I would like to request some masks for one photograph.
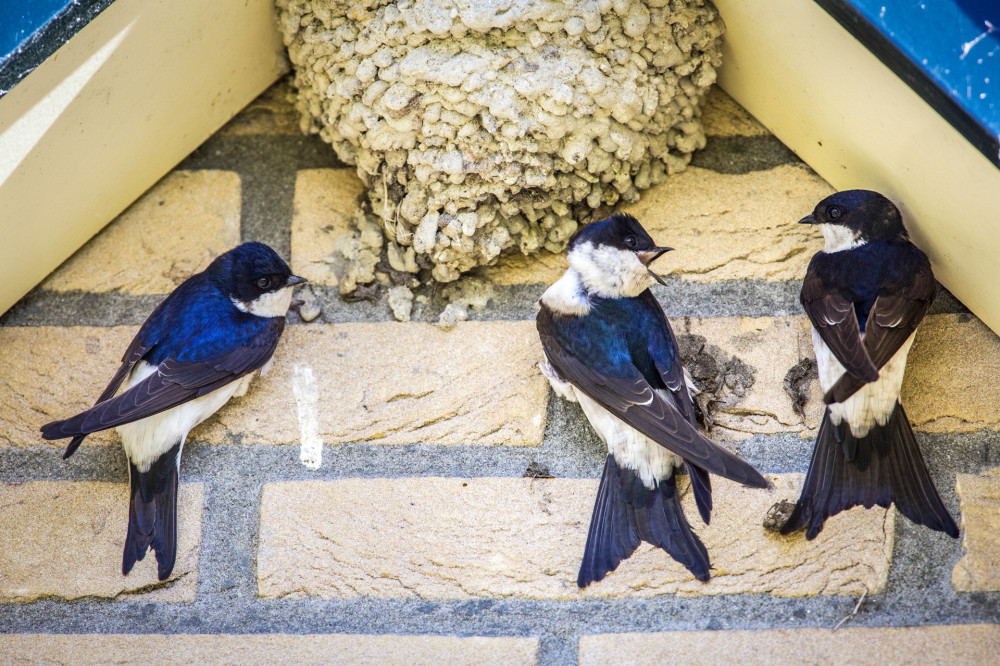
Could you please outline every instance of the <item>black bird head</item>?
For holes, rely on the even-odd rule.
[[[289,267],[273,249],[263,243],[249,242],[240,245],[216,258],[205,271],[211,280],[242,310],[263,316],[284,316],[292,291],[283,292],[288,288],[307,281],[306,279],[291,274]]]
[[[663,284],[664,280],[649,269],[649,264],[673,248],[657,246],[639,222],[631,215],[618,213],[604,220],[587,225],[577,233],[569,243],[568,254],[570,264],[580,275],[588,290],[610,297],[636,296],[648,287],[651,278]]]
[[[832,194],[819,202],[812,213],[798,222],[820,225],[827,242],[826,252],[835,251],[868,242],[874,242],[907,237],[899,210],[890,200],[877,192],[866,190],[849,190]]]

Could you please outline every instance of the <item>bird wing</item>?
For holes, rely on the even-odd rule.
[[[665,386],[669,389],[670,393],[666,397],[687,421],[693,425],[697,423],[694,407],[685,377],[683,365],[679,357],[677,343],[671,327],[662,309],[650,290],[646,290],[638,297],[657,320],[656,335],[650,336],[646,346],[656,371]]]
[[[118,390],[125,379],[132,370],[137,362],[151,349],[155,342],[146,332],[145,325],[137,334],[123,356],[121,364],[101,394],[94,403],[94,407],[111,398]],[[79,447],[86,436],[86,433],[73,436],[63,455],[63,459],[70,457]]]
[[[922,264],[915,274],[914,279],[905,289],[889,294],[882,294],[877,297],[869,315],[864,338],[864,349],[875,366],[881,369],[913,334],[932,303],[936,292],[936,284],[929,264]],[[825,403],[841,402],[849,397],[864,385],[858,378],[844,374],[824,396]]]
[[[826,289],[818,277],[807,275],[802,287],[801,302],[813,326],[827,346],[848,373],[867,383],[878,379],[878,369],[869,356],[861,336],[860,329],[853,302],[837,294]]]
[[[260,368],[269,360],[275,349],[284,327],[284,319],[274,318],[268,320],[263,329],[257,334],[223,353],[207,359],[179,361],[173,358],[166,359],[157,366],[156,371],[120,395],[100,402],[90,409],[69,419],[50,423],[42,427],[42,436],[49,440],[80,436],[143,419],[205,395]]]
[[[705,437],[669,402],[652,388],[636,367],[624,368],[623,376],[609,376],[596,371],[561,345],[551,333],[551,317],[544,309],[539,314],[539,331],[544,351],[549,362],[563,378],[631,426],[662,446],[707,471],[753,487],[767,487],[768,483],[752,466]]]

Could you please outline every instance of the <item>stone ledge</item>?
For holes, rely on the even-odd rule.
[[[854,509],[831,518],[820,536],[809,542],[800,534],[784,537],[765,531],[761,524],[766,511],[777,499],[796,497],[802,475],[776,475],[774,492],[751,490],[715,477],[715,508],[711,526],[701,525],[689,494],[683,502],[715,565],[711,582],[703,585],[663,552],[645,544],[605,580],[579,592],[575,583],[597,487],[597,480],[567,479],[423,478],[285,482],[265,484],[262,497],[257,575],[260,596],[269,599],[381,597],[445,600],[483,597],[558,600],[589,598],[649,598],[664,594],[687,596],[766,593],[786,597],[875,593],[884,589],[892,551],[894,511]]]
[[[139,601],[195,601],[204,490],[202,484],[181,483],[178,498],[178,552],[172,576],[163,582],[157,581],[155,555],[150,551],[128,576],[121,575],[122,554],[127,528],[128,484],[97,482],[58,482],[38,481],[19,484],[0,484],[0,602],[27,602],[46,597],[73,599],[84,597],[118,598]]]
[[[745,631],[686,631],[643,634],[635,633],[593,635],[581,637],[579,645],[579,665],[586,666],[620,662],[623,654],[628,654],[628,663],[635,666],[680,663],[705,666],[727,663],[767,666],[785,663],[848,664],[879,666],[887,664],[984,664],[993,662],[1000,647],[1000,626],[978,624],[893,628],[867,628],[847,627],[834,631],[827,629],[797,629]]]
[[[963,530],[963,556],[956,564],[952,573],[952,583],[956,590],[966,592],[1000,591],[1000,468],[979,475],[969,474],[957,474],[955,488],[960,500],[961,524]]]
[[[130,663],[183,664],[230,664],[247,663],[270,664],[404,664],[418,666],[438,666],[442,664],[528,665],[537,663],[538,639],[534,638],[325,634],[321,635],[256,634],[224,635],[171,634],[16,634],[0,636],[0,652],[5,659],[19,664],[120,663],[123,658]]]

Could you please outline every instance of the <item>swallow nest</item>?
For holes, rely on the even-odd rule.
[[[413,273],[429,268],[433,278],[444,283],[475,267],[494,263],[505,250],[561,252],[581,221],[592,220],[620,202],[635,202],[640,192],[686,166],[692,152],[705,144],[698,110],[721,61],[722,20],[709,0],[588,1],[490,0],[382,0],[277,0],[280,27],[294,68],[304,131],[320,134],[366,183],[371,213],[385,234],[358,253],[384,255],[395,271]]]

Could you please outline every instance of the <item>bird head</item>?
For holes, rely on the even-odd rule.
[[[295,285],[306,282],[305,278],[292,275],[288,266],[271,247],[259,242],[247,242],[217,257],[206,270],[212,280],[230,299],[236,307],[242,311],[264,317],[283,317],[287,311],[291,300],[292,289]]]
[[[585,288],[590,293],[609,298],[632,297],[637,296],[650,286],[654,280],[664,285],[664,280],[649,268],[650,264],[672,248],[657,246],[639,222],[631,215],[619,213],[604,220],[587,225],[573,237],[568,248],[569,265],[578,273]]]
[[[825,242],[824,252],[830,253],[849,249],[871,242],[887,240],[898,237],[906,238],[906,233],[899,210],[890,200],[877,192],[866,190],[849,190],[832,194],[819,202],[812,213],[798,222],[818,225],[824,236]]]

